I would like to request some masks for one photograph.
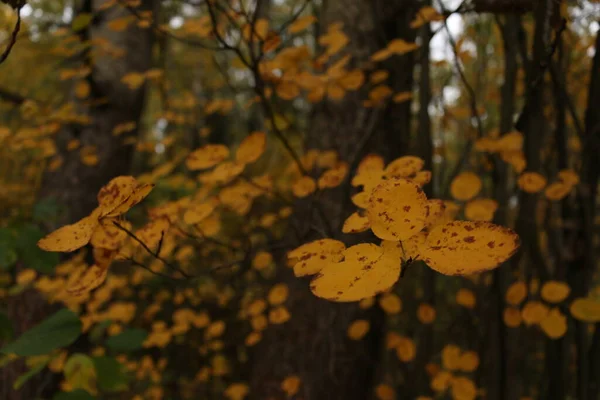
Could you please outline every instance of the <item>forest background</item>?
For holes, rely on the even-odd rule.
[[[600,326],[598,181],[600,172],[600,2],[591,0],[55,0],[1,0],[0,13],[0,399],[156,399],[596,399],[600,398]]]

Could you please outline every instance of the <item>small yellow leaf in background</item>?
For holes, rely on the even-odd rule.
[[[268,294],[268,300],[271,305],[275,306],[280,305],[286,301],[288,297],[289,291],[288,287],[285,283],[281,283],[274,285],[271,289]]]
[[[523,281],[518,281],[511,284],[508,288],[505,295],[505,299],[506,303],[514,306],[518,306],[524,300],[527,295],[527,285]]]
[[[231,383],[224,392],[225,397],[231,400],[241,400],[245,398],[249,392],[249,388],[247,384],[243,383]]]
[[[576,319],[584,322],[593,323],[600,322],[600,302],[596,300],[589,298],[579,298],[571,303],[570,308],[571,315]]]
[[[312,15],[306,15],[308,16],[301,17],[297,19],[291,24],[289,25],[288,30],[289,33],[294,34],[298,33],[305,30],[306,29],[311,25],[317,21],[316,17]]]
[[[31,269],[26,269],[19,272],[16,278],[16,283],[23,286],[28,284],[35,280],[37,276],[37,272],[35,270]]]
[[[119,176],[114,178],[99,190],[97,197],[98,203],[102,211],[102,215],[108,214],[125,202],[135,191],[137,184],[136,179],[131,176]]]
[[[348,328],[347,333],[348,337],[353,340],[360,340],[366,335],[369,330],[370,325],[367,320],[357,320],[353,322]]]
[[[382,178],[384,170],[384,161],[381,156],[374,154],[369,154],[362,159],[357,168],[357,171],[351,182],[352,186],[356,187],[357,186],[374,187]]]
[[[472,172],[462,172],[454,178],[451,184],[450,190],[453,198],[460,201],[466,201],[471,199],[475,197],[481,191],[482,185],[481,180],[478,175]]]
[[[460,369],[464,372],[474,372],[478,368],[479,364],[479,357],[477,352],[471,351],[467,351],[462,354],[460,358]]]
[[[235,158],[238,163],[247,164],[252,163],[259,159],[262,154],[264,153],[266,145],[266,134],[263,132],[253,132],[242,141],[236,151]]]
[[[80,99],[84,99],[88,97],[90,93],[90,86],[88,82],[86,81],[81,81],[76,84],[75,89],[75,93],[76,97]]]
[[[186,165],[191,171],[211,168],[229,157],[229,148],[226,146],[218,144],[209,144],[195,150],[186,157]]]
[[[436,317],[436,310],[430,305],[425,303],[421,303],[423,304],[420,304],[417,310],[417,317],[420,322],[424,324],[430,324],[434,322]]]
[[[292,375],[287,377],[283,380],[281,384],[281,388],[286,394],[289,397],[295,396],[298,392],[300,388],[301,382],[301,378],[296,375]]]
[[[367,215],[371,224],[371,229],[376,236],[382,239],[400,241],[404,240],[420,232],[426,224],[428,209],[426,196],[420,187],[412,181],[400,178],[385,180],[374,189],[369,200]]]
[[[522,319],[520,310],[516,308],[512,307],[507,307],[509,308],[505,308],[503,315],[503,320],[506,326],[513,328],[514,328],[518,327],[521,323]]]
[[[259,342],[262,338],[262,334],[259,332],[251,332],[245,339],[245,345],[249,347],[253,346]]]
[[[347,163],[343,162],[339,162],[336,166],[324,172],[318,180],[318,187],[321,189],[329,188],[333,188],[339,186],[342,182],[348,172],[349,167]]]
[[[424,166],[424,162],[421,158],[414,156],[402,156],[390,162],[386,167],[384,172],[384,176],[388,178],[407,178],[415,174],[421,170]]]
[[[456,300],[457,304],[469,309],[474,309],[474,308],[476,304],[476,297],[472,290],[462,288],[460,289],[459,289],[456,295]]]
[[[297,259],[297,261],[294,265],[294,274],[298,277],[308,275],[313,275],[317,273],[330,262],[336,262],[342,260],[345,247],[344,243],[333,239],[321,239],[303,245],[288,253],[288,259],[292,260]]]
[[[543,319],[547,317],[549,311],[548,307],[544,304],[538,301],[533,300],[525,303],[521,311],[523,322],[527,325],[539,324]]]
[[[557,281],[548,281],[544,283],[541,289],[541,298],[550,303],[559,303],[566,299],[570,293],[570,289],[569,285],[563,282]]]
[[[397,357],[400,361],[405,362],[410,362],[414,360],[416,355],[417,348],[415,342],[411,339],[406,337],[400,336],[397,340],[397,344],[395,348]]]
[[[292,192],[295,196],[299,198],[303,198],[315,192],[316,188],[316,183],[314,179],[308,176],[303,176],[295,181],[292,187]]]
[[[547,182],[546,178],[540,174],[536,172],[526,172],[521,174],[518,180],[518,184],[520,188],[524,191],[528,193],[536,193],[542,190],[546,186]]]
[[[288,310],[284,306],[280,306],[270,310],[269,315],[269,321],[273,324],[282,324],[288,321],[291,317],[291,316]]]
[[[252,262],[252,265],[254,269],[258,270],[262,270],[268,267],[272,263],[273,259],[271,253],[264,251],[259,251],[255,256]]]
[[[554,201],[562,200],[564,198],[573,190],[573,186],[567,184],[561,181],[562,182],[555,182],[547,186],[544,192],[547,199]]]
[[[564,169],[560,171],[559,171],[558,175],[559,179],[567,185],[573,186],[578,184],[580,181],[579,175],[573,170],[571,169]]]
[[[349,216],[345,221],[342,228],[342,233],[358,233],[366,231],[370,228],[370,224],[369,220],[366,215],[359,212],[355,212]]]
[[[458,346],[451,344],[447,344],[442,350],[442,364],[445,369],[450,371],[454,371],[460,368],[461,362],[461,350]]]
[[[451,380],[451,392],[453,400],[474,400],[477,396],[477,388],[472,380],[468,378],[464,377],[456,377]]]
[[[442,370],[435,374],[430,384],[431,388],[436,392],[443,392],[447,390],[453,378],[452,374],[450,372]]]
[[[408,101],[412,99],[412,93],[408,91],[404,91],[406,92],[400,92],[394,95],[392,99],[394,103],[402,103]]]
[[[465,206],[465,215],[469,220],[476,221],[492,221],[495,213],[498,207],[498,203],[492,199],[475,199],[468,202]]]
[[[389,385],[385,384],[379,384],[375,389],[375,393],[377,397],[378,400],[395,400],[396,398],[395,392],[393,388]]]
[[[468,275],[492,269],[509,259],[517,250],[520,244],[519,236],[508,228],[481,221],[472,222],[466,221],[454,221],[434,228],[429,234],[423,251],[422,258],[430,268],[446,275]]]
[[[396,294],[392,293],[388,293],[381,296],[379,300],[379,304],[382,309],[388,314],[397,314],[401,311],[402,307],[402,303],[400,298]]]
[[[549,312],[545,318],[540,322],[540,327],[549,338],[553,339],[557,339],[564,336],[567,330],[567,323],[566,316],[563,315],[558,308],[552,308]]]
[[[199,223],[208,217],[215,210],[217,203],[213,200],[209,200],[202,203],[197,203],[190,205],[184,214],[183,219],[186,224],[190,225],[194,225]]]
[[[100,286],[106,280],[108,268],[101,267],[94,265],[84,271],[83,275],[73,284],[67,287],[67,292],[74,296],[80,296],[87,293]]]

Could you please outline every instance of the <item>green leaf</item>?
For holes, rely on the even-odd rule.
[[[32,215],[32,219],[37,222],[54,222],[59,214],[60,208],[58,202],[53,198],[47,198],[42,200],[41,200],[34,205]]]
[[[12,322],[6,313],[0,311],[0,341],[4,342],[10,340],[12,340],[14,333]]]
[[[53,398],[53,400],[93,400],[96,398],[84,390],[80,389],[69,392],[61,392],[56,394]]]
[[[133,351],[138,349],[142,347],[142,345],[148,334],[145,330],[141,329],[127,329],[117,335],[108,338],[105,343],[107,347],[113,350],[118,351],[124,352]]]
[[[93,358],[96,369],[98,386],[101,390],[108,391],[118,391],[127,389],[128,380],[124,366],[115,359],[116,358],[105,356],[102,356]]]
[[[59,253],[47,252],[40,249],[37,245],[38,240],[42,238],[44,235],[40,228],[32,224],[24,224],[18,228],[16,245],[20,257],[25,265],[26,266],[45,274],[49,274],[53,272],[54,268],[59,262]]]
[[[0,228],[0,270],[6,270],[16,262],[18,258],[17,254],[15,250],[15,242],[12,230],[5,228]]]
[[[93,15],[89,13],[79,13],[74,19],[71,24],[72,30],[76,32],[85,29],[91,22],[93,18]]]
[[[41,362],[33,367],[28,371],[22,375],[17,378],[13,384],[13,390],[17,390],[31,378],[43,370],[48,364],[50,359],[48,359],[42,362]]]
[[[6,345],[0,349],[0,352],[7,354],[12,353],[22,356],[30,356],[46,354],[55,349],[66,346],[74,342],[78,338],[81,333],[82,324],[78,316],[68,309],[62,309],[28,331],[23,334],[13,342]]]

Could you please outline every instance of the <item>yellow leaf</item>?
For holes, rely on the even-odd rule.
[[[459,289],[456,295],[456,300],[457,304],[469,309],[474,309],[474,308],[476,304],[476,299],[475,294],[471,290],[463,288],[462,288],[460,289]]]
[[[468,202],[465,207],[465,215],[469,220],[476,221],[492,221],[495,213],[498,207],[498,203],[492,199],[475,199]]]
[[[464,377],[456,377],[451,380],[451,392],[453,400],[474,400],[477,396],[477,389],[475,385],[471,379]]]
[[[536,193],[542,190],[546,185],[547,181],[545,177],[538,173],[534,172],[526,172],[521,174],[518,180],[518,184],[520,188],[524,191],[528,193]]]
[[[557,281],[548,281],[544,283],[541,289],[541,298],[550,303],[559,303],[566,299],[570,293],[570,289],[569,285],[563,282]]]
[[[421,303],[418,308],[417,311],[417,317],[420,322],[424,324],[430,324],[434,322],[436,318],[436,310],[430,305],[425,303]]]
[[[461,357],[461,349],[457,346],[452,344],[448,344],[443,348],[441,357],[442,359],[442,364],[445,369],[452,371],[458,370],[460,367],[461,361],[460,363]]]
[[[511,284],[508,288],[506,292],[505,299],[506,303],[514,306],[518,306],[524,300],[527,295],[527,287],[525,283],[521,281],[519,281]]]
[[[130,176],[119,176],[114,178],[101,188],[97,196],[98,203],[103,215],[107,215],[126,201],[134,192],[137,186],[137,183],[134,177]]]
[[[272,255],[268,252],[264,251],[259,251],[255,256],[252,262],[252,265],[254,269],[258,270],[262,270],[268,267],[272,263],[273,259]]]
[[[306,29],[311,25],[316,22],[317,18],[313,15],[308,15],[303,17],[296,19],[293,23],[288,26],[288,32],[292,34],[295,34],[305,30]]]
[[[377,397],[378,400],[395,400],[396,398],[395,392],[393,388],[390,386],[386,384],[379,384],[375,389],[375,393]]]
[[[564,170],[559,171],[558,176],[561,181],[568,185],[573,186],[578,184],[580,180],[579,176],[574,170],[570,169],[562,169]]]
[[[567,330],[567,322],[566,317],[562,314],[558,308],[552,308],[549,312],[545,318],[540,322],[540,327],[549,338],[553,339],[557,339],[563,337]]]
[[[396,350],[396,354],[399,360],[403,362],[409,362],[413,361],[416,355],[416,346],[413,340],[409,338],[400,336],[397,340],[397,344],[395,348]]]
[[[273,324],[282,324],[288,321],[291,317],[291,316],[288,310],[283,306],[279,306],[270,310],[269,315],[269,321]]]
[[[269,303],[273,306],[277,306],[283,304],[286,300],[288,296],[289,292],[288,286],[284,283],[275,284],[271,289],[268,294],[268,299]]]
[[[316,189],[316,183],[314,179],[308,176],[303,176],[296,180],[292,186],[292,192],[295,196],[299,198],[303,198],[313,193]]]
[[[344,261],[338,263],[331,262],[323,266],[316,278],[310,283],[311,291],[317,296],[331,301],[344,302],[358,301],[364,298],[370,297],[387,290],[398,280],[400,271],[400,261],[383,253],[382,248],[373,244],[362,243],[348,248],[343,253]]]
[[[127,233],[114,224],[115,220],[111,218],[103,218],[98,226],[94,231],[90,241],[91,245],[95,248],[99,248],[111,250],[115,250],[121,247],[121,246],[127,237]],[[131,228],[130,224],[125,221],[119,221],[120,225],[128,229]]]
[[[523,322],[527,325],[539,324],[543,319],[547,317],[549,310],[547,306],[542,303],[538,301],[528,301],[523,307],[521,311]]]
[[[562,200],[564,198],[572,191],[573,187],[561,181],[559,182],[555,182],[547,186],[544,193],[547,199],[554,201]]]
[[[436,392],[443,392],[447,390],[450,384],[453,379],[453,377],[451,373],[447,371],[439,371],[432,380],[430,384],[431,388]]]
[[[400,55],[416,50],[419,46],[415,43],[406,42],[402,39],[393,39],[388,43],[387,48],[392,54]]]
[[[288,253],[288,259],[298,259],[294,265],[294,273],[296,277],[317,274],[326,264],[342,260],[343,256],[343,252],[346,247],[342,242],[331,239],[321,239],[303,245]]]
[[[64,226],[46,236],[38,241],[37,246],[43,250],[57,252],[71,252],[84,246],[90,241],[94,231],[99,226],[99,209],[95,209],[90,216],[85,217],[73,224]]]
[[[460,358],[460,369],[464,372],[474,372],[478,368],[479,364],[479,357],[477,353],[473,351],[467,351],[462,354]]]
[[[600,302],[590,298],[579,298],[571,303],[570,308],[571,315],[576,319],[584,322],[593,323],[600,322]]]
[[[73,284],[67,287],[67,291],[70,295],[75,296],[80,296],[85,294],[100,286],[106,280],[108,268],[100,267],[96,265],[92,265],[90,268],[86,269],[82,276]]]
[[[266,134],[263,132],[253,132],[242,141],[236,152],[235,156],[237,163],[247,164],[255,162],[260,156],[264,153],[266,144]]]
[[[394,177],[397,178],[407,178],[415,174],[420,171],[424,167],[424,162],[421,158],[413,156],[403,156],[396,159],[389,163],[386,167],[384,174],[385,177],[390,178]]]
[[[357,320],[353,322],[348,328],[347,333],[348,337],[353,340],[360,340],[366,335],[369,330],[370,326],[369,322],[366,320]]]
[[[186,166],[191,170],[198,170],[211,168],[229,157],[229,150],[226,146],[218,144],[208,144],[190,153],[186,159]]]
[[[509,307],[504,309],[503,316],[503,320],[506,326],[513,328],[514,328],[518,327],[521,323],[522,318],[519,309],[511,307]]]
[[[214,199],[210,199],[202,203],[195,203],[189,206],[189,207],[184,214],[183,219],[186,224],[190,225],[194,225],[199,223],[208,217],[216,209],[217,203]]]
[[[460,201],[464,201],[469,200],[476,196],[480,192],[482,185],[481,179],[475,173],[469,172],[462,172],[454,178],[451,184],[450,190],[453,198]]]
[[[421,188],[415,183],[405,179],[397,178],[384,181],[372,191],[367,210],[367,215],[371,224],[371,229],[376,236],[382,239],[400,241],[404,240],[420,232],[425,226],[428,211],[427,204],[427,199]]]
[[[468,275],[493,269],[511,257],[517,250],[520,244],[519,236],[510,229],[485,222],[454,221],[434,228],[428,235],[422,258],[431,268],[446,275]]]
[[[259,342],[262,338],[262,334],[259,332],[251,332],[245,339],[245,345],[249,347],[253,346]]]
[[[400,298],[396,294],[392,293],[388,293],[383,295],[379,300],[379,304],[382,309],[388,314],[399,314],[402,308],[402,303]]]
[[[281,388],[286,394],[289,397],[295,396],[298,392],[300,388],[301,383],[301,379],[296,375],[292,375],[287,377],[283,380],[281,384]]]
[[[402,103],[412,99],[412,93],[408,91],[404,91],[406,92],[400,92],[395,94],[392,99],[394,103]]]
[[[242,400],[247,396],[249,392],[249,388],[247,384],[243,383],[234,383],[230,384],[224,392],[225,397],[231,400]]]
[[[352,186],[365,186],[373,187],[380,181],[384,170],[384,161],[381,156],[373,154],[369,154],[362,159],[357,168],[357,171],[351,182]]]
[[[331,168],[323,173],[318,181],[318,187],[321,189],[329,188],[333,188],[339,186],[348,172],[349,167],[347,163],[343,162],[339,162],[335,167]]]
[[[368,218],[364,215],[359,212],[355,212],[346,219],[342,228],[342,233],[358,233],[366,231],[370,228],[370,223]]]

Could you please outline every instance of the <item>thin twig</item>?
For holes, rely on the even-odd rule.
[[[21,24],[21,17],[20,13],[23,5],[19,5],[17,9],[17,20],[9,41],[8,45],[4,51],[0,56],[0,64],[2,64],[8,57],[17,41],[17,37],[19,33]]]

